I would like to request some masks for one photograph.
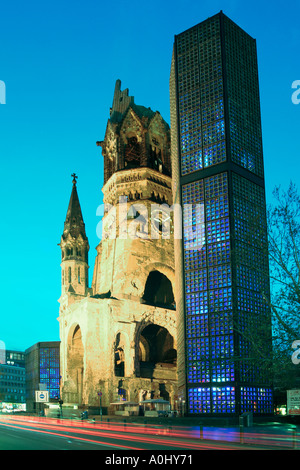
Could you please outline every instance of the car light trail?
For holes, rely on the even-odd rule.
[[[72,435],[71,437],[69,434],[65,434],[58,432],[53,432],[49,430],[43,430],[39,428],[34,429],[34,425],[27,427],[23,424],[15,425],[5,422],[6,423],[0,422],[1,427],[2,426],[9,426],[9,427],[18,429],[27,430],[31,432],[35,432],[42,433],[49,435],[49,434],[52,435],[60,437],[64,437],[70,439],[75,439],[92,443],[99,445],[112,446],[110,447],[126,450],[144,450],[141,448],[133,447],[129,446],[125,446],[120,444],[114,444],[107,442],[103,442],[96,440],[89,439]],[[48,427],[48,429],[53,429],[50,427]]]
[[[112,431],[110,430],[100,430],[86,429],[86,423],[84,423],[85,427],[80,427],[80,424],[76,423],[75,426],[69,426],[55,422],[56,423],[38,422],[39,418],[35,420],[31,418],[31,422],[25,420],[21,418],[15,419],[13,417],[8,421],[0,421],[0,425],[21,429],[25,429],[31,431],[40,432],[68,438],[75,438],[81,440],[85,440],[88,442],[100,443],[104,445],[108,445],[125,449],[138,450],[145,450],[141,448],[109,443],[103,441],[102,442],[76,436],[76,434],[82,434],[116,440],[127,440],[138,443],[156,445],[166,447],[173,447],[194,450],[207,449],[207,443],[199,441],[200,442],[194,442],[172,440],[168,437],[161,436],[157,438],[153,436],[135,435],[131,433],[120,433],[120,429]],[[218,443],[210,443],[210,449],[227,449],[228,447]],[[68,432],[73,434],[62,434]],[[52,432],[60,430],[62,432]]]
[[[296,445],[296,435],[287,435],[263,433],[247,431],[243,430],[241,435],[238,429],[234,430],[230,429],[226,430],[221,429],[205,428],[205,439],[204,437],[203,428],[201,434],[199,428],[183,429],[169,426],[165,427],[157,425],[149,426],[126,423],[109,422],[93,423],[85,421],[77,421],[66,419],[61,419],[34,417],[9,416],[5,418],[0,418],[0,424],[14,427],[13,423],[18,427],[22,427],[26,426],[26,429],[49,433],[54,432],[58,435],[62,435],[62,433],[71,433],[73,437],[79,439],[78,434],[98,438],[114,440],[129,441],[138,445],[150,444],[151,445],[174,447],[195,450],[206,448],[223,449],[243,444],[245,448],[249,449],[249,444],[252,448],[255,446],[266,446],[290,448]],[[121,447],[128,449],[143,450],[132,447],[121,445]],[[106,443],[106,445],[117,446],[118,443],[112,444]]]

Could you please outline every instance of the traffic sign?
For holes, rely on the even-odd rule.
[[[41,402],[45,403],[49,402],[49,391],[42,391],[38,390],[40,391],[35,391],[35,401],[37,402]]]

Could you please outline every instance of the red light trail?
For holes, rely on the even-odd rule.
[[[227,449],[253,449],[257,446],[266,446],[290,448],[295,446],[295,440],[291,440],[291,436],[275,435],[265,433],[243,432],[242,439],[238,430],[225,430],[210,428],[205,428],[205,439],[198,429],[192,428],[182,429],[178,427],[164,427],[160,425],[147,426],[143,425],[124,423],[103,422],[99,423],[93,422],[72,420],[10,415],[11,416],[0,417],[0,426],[4,426],[79,440],[100,445],[127,450],[144,450],[147,445],[167,448],[191,450],[214,449],[220,450]]]

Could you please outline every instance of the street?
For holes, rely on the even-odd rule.
[[[206,428],[150,425],[132,424],[124,422],[103,422],[88,420],[59,419],[39,417],[8,415],[0,415],[0,450],[85,450],[124,451],[128,452],[149,451],[183,451],[179,454],[187,457],[198,451],[205,450],[287,450],[300,449],[298,433],[289,428],[276,429],[254,428],[241,430],[237,428]]]

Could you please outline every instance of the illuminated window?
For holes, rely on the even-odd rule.
[[[272,391],[270,388],[250,387],[241,387],[241,409],[243,412],[264,413],[273,413],[273,404]]]
[[[59,379],[60,375],[59,366],[59,348],[40,348],[40,365],[39,363],[40,370],[40,377],[39,379],[40,383],[45,384],[49,392],[50,398],[54,398],[59,395]]]

